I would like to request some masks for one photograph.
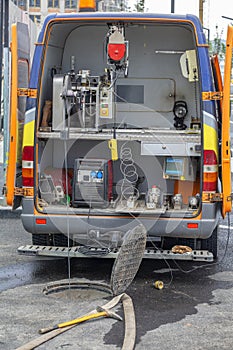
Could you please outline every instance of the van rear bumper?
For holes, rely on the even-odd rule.
[[[32,199],[24,198],[21,218],[25,230],[33,234],[57,234],[61,233],[65,235],[71,235],[84,237],[92,230],[98,234],[102,235],[110,231],[119,231],[124,233],[131,229],[140,223],[146,227],[148,234],[152,237],[170,237],[193,238],[200,238],[204,239],[209,238],[219,221],[220,215],[220,207],[218,203],[203,203],[201,219],[189,218],[180,218],[148,217],[142,215],[137,217],[121,216],[93,215],[84,214],[80,215],[70,214],[34,214],[34,203]],[[43,221],[38,221],[38,219],[46,219],[46,223]]]

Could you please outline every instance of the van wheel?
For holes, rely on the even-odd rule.
[[[49,242],[48,237],[48,235],[46,234],[32,234],[32,244],[35,245],[40,245],[44,246],[45,245],[49,245],[48,240]]]
[[[53,238],[54,240],[54,246],[67,247],[68,247],[68,237],[66,235],[62,234],[54,234]],[[71,239],[69,239],[69,246],[72,247],[73,245],[73,240]]]
[[[203,250],[207,250],[213,254],[214,259],[218,258],[217,257],[218,233],[218,227],[217,225],[212,234],[209,238],[205,240],[201,240],[201,249]]]

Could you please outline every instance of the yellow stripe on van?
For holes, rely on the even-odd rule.
[[[23,147],[26,146],[34,146],[34,131],[35,121],[33,120],[24,125],[23,143]]]
[[[218,156],[218,145],[217,130],[210,126],[206,124],[204,124],[204,150],[214,150],[216,154],[217,158]]]

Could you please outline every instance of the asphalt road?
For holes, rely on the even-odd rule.
[[[232,349],[233,337],[232,327],[233,323],[233,265],[232,261],[233,239],[230,235],[226,248],[228,233],[224,227],[220,232],[219,239],[219,260],[214,263],[179,262],[151,260],[143,261],[136,277],[126,292],[132,297],[135,309],[137,328],[136,350],[147,349],[182,349],[197,350]],[[0,348],[6,350],[15,349],[38,336],[38,329],[59,323],[82,315],[99,305],[103,305],[110,298],[107,293],[95,290],[82,290],[68,291],[47,296],[43,293],[43,289],[50,283],[67,279],[70,273],[71,281],[76,280],[102,281],[109,283],[113,260],[96,259],[56,260],[39,260],[34,257],[21,256],[17,254],[17,247],[30,243],[30,234],[24,231],[19,217],[14,219],[8,212],[1,213],[0,226]],[[38,347],[38,349],[47,349],[51,350],[60,349],[120,349],[123,341],[124,323],[110,319],[104,319],[80,325],[69,331]],[[163,280],[165,287],[161,290],[155,289],[153,285],[155,280]],[[119,314],[123,314],[120,304],[116,309]],[[223,225],[228,224],[224,220]]]

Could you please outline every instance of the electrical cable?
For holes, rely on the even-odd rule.
[[[187,274],[195,271],[199,269],[200,269],[215,265],[221,265],[225,259],[229,244],[230,234],[230,213],[227,213],[228,221],[228,231],[226,244],[225,248],[224,253],[220,261],[214,262],[207,265],[202,265],[194,267],[193,269],[187,270],[182,269],[182,267],[178,264],[176,260],[173,260],[178,269],[182,272]]]
[[[172,284],[173,278],[173,274],[172,269],[167,259],[165,259],[162,255],[163,260],[167,266],[169,270],[170,274],[171,278],[170,276],[170,281],[168,283],[164,283],[164,285],[168,287],[169,286]],[[150,242],[154,248],[158,251],[160,251],[160,250],[154,243],[150,238]]]
[[[116,74],[116,75],[111,83],[107,88],[107,90],[110,90],[115,84],[120,75],[120,72],[113,70],[111,71]]]
[[[127,200],[132,194],[136,200],[139,196],[139,192],[135,185],[138,179],[138,175],[136,167],[134,162],[133,159],[132,151],[130,147],[126,147],[126,145],[128,141],[127,141],[121,146],[120,155],[120,170],[123,176],[123,179],[121,185],[121,196],[122,200]]]
[[[70,229],[69,210],[69,200],[68,179],[68,172],[67,149],[67,142],[65,138],[64,143],[64,149],[65,155],[64,159],[65,171],[65,177],[66,195],[66,219],[67,235],[68,241],[67,245],[68,249],[68,254],[67,258],[68,266],[68,275],[69,285],[70,287],[71,273],[71,268],[70,251]]]
[[[106,255],[110,253],[110,247],[111,249],[110,242],[109,242],[107,246],[95,238],[94,237],[90,237],[90,232],[89,228],[90,226],[89,219],[90,221],[91,205],[91,199],[89,202],[89,207],[87,219],[87,226],[86,235],[88,239],[88,243],[79,248],[79,250],[82,254],[89,255]],[[91,248],[93,248],[93,244],[92,243],[96,244],[94,246],[94,247],[98,247],[104,250],[103,251],[103,252],[97,254],[90,252]]]
[[[68,158],[67,143],[67,139],[68,138],[64,137],[64,159],[65,173],[65,177],[66,197],[66,221],[67,235],[68,243],[67,241],[68,253],[67,257],[68,267],[68,277],[69,285],[70,287],[71,275],[71,269],[70,250],[70,229],[69,210],[69,195],[68,176]],[[64,103],[65,109],[65,121],[68,116],[68,115],[66,99],[65,99]],[[69,134],[69,120],[68,122],[68,136]]]
[[[93,247],[91,246],[83,245],[85,246],[80,246],[78,249],[79,253],[80,253],[87,256],[105,256],[107,255],[112,251],[108,248],[101,248],[101,252],[100,250],[93,250]]]
[[[173,274],[172,269],[168,261],[162,256],[163,259],[169,270],[170,274],[170,279],[168,283],[164,284],[164,285],[168,287],[169,286],[170,286],[173,280]],[[139,218],[135,216],[130,212],[129,212],[130,216],[134,219],[141,225],[142,225],[142,222],[138,219]],[[150,242],[154,248],[155,249],[158,251],[160,251],[160,250],[149,237],[150,241]]]
[[[230,213],[227,213],[228,223],[228,232],[226,244],[225,248],[224,253],[220,261],[214,262],[207,265],[208,264],[197,266],[189,270],[184,270],[178,263],[175,259],[171,259],[180,271],[186,274],[193,272],[199,269],[209,268],[209,266],[217,265],[221,265],[225,259],[229,244],[230,236],[230,230],[231,224],[230,217]],[[163,285],[167,286],[171,285],[172,282],[174,278],[173,274],[172,269],[167,259],[163,258],[164,261],[168,267],[170,272],[170,281]],[[154,243],[150,238],[150,242],[156,250],[160,251],[160,250]],[[141,221],[130,212],[128,213],[137,221],[141,224]]]

